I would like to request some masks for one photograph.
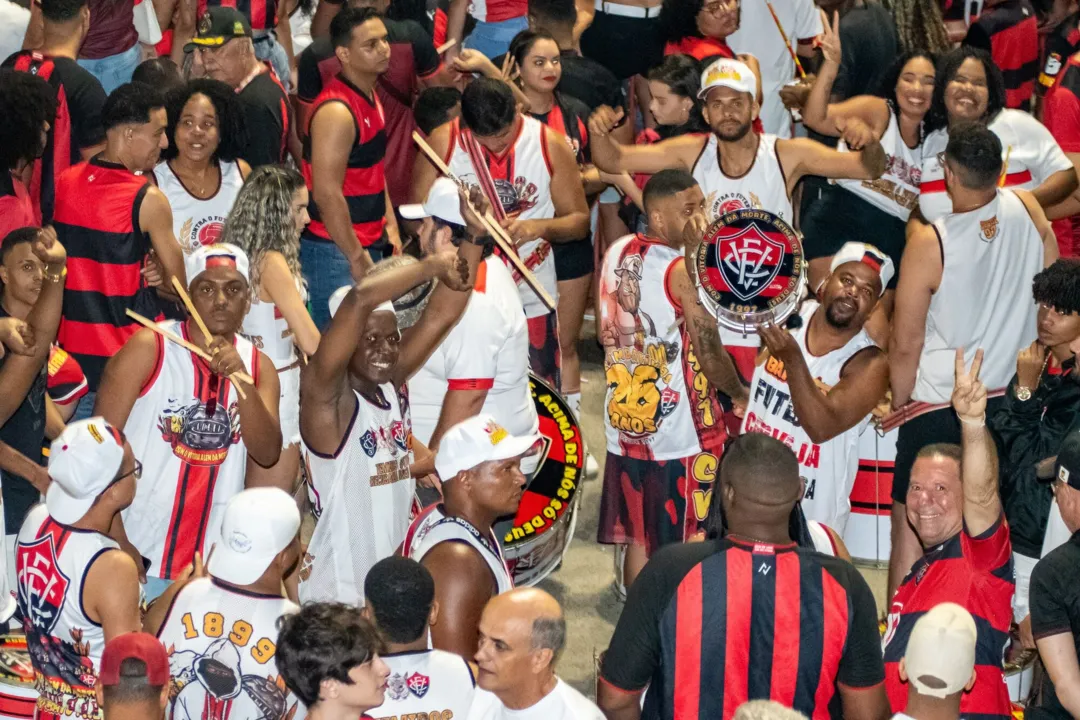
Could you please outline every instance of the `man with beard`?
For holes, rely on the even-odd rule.
[[[470,279],[475,277],[485,237],[479,221],[462,196],[459,207],[469,231],[460,246],[380,273],[369,273],[358,286],[342,288],[330,298],[329,312],[332,320],[301,379],[300,428],[308,475],[309,495],[317,521],[300,569],[299,599],[304,603],[314,600],[361,601],[366,574],[377,561],[394,553],[406,536],[414,492],[411,476],[412,436],[406,396],[399,391],[459,317],[469,299]],[[390,301],[437,277],[440,282],[418,322],[402,336]]]
[[[848,242],[833,256],[830,275],[818,291],[818,300],[806,300],[800,309],[801,325],[790,333],[770,323],[757,329],[768,350],[755,370],[750,391],[750,401],[742,426],[743,432],[763,432],[784,441],[796,454],[804,487],[801,505],[807,520],[820,522],[843,536],[850,508],[849,497],[858,467],[858,438],[889,384],[887,355],[875,345],[863,327],[895,271],[891,258],[870,244]]]

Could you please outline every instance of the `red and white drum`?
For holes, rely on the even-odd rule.
[[[843,539],[854,561],[881,564],[888,564],[891,546],[890,531],[891,493],[896,451],[897,428],[881,436],[871,422],[859,438],[859,465],[850,497],[851,511]]]
[[[38,695],[35,688],[34,673],[27,647],[26,637],[22,634],[11,634],[0,637],[0,720],[29,720],[33,718]]]
[[[572,540],[575,526],[580,485],[584,478],[585,446],[577,419],[561,396],[540,379],[530,374],[530,389],[539,419],[539,429],[544,441],[537,468],[525,490],[512,526],[503,536],[504,556],[516,586],[533,585],[541,581],[559,565]]]

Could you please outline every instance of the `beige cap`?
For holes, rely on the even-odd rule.
[[[977,631],[974,619],[966,609],[956,603],[941,603],[930,610],[916,621],[909,638],[904,659],[905,672],[909,681],[921,695],[943,698],[963,690],[971,678],[974,667]]]

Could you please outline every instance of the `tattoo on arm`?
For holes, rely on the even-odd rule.
[[[692,320],[701,345],[696,354],[703,367],[709,369],[706,374],[714,380],[717,389],[730,397],[737,398],[742,396],[745,390],[735,368],[734,363],[721,341],[716,323],[707,313],[699,300],[695,299],[696,311]]]

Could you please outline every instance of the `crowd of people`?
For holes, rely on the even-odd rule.
[[[1080,6],[1069,0],[988,0],[974,8],[947,0],[438,0],[201,1],[138,0],[0,0],[0,532],[0,718],[54,720],[506,719],[887,718],[1080,718],[1080,388]],[[599,474],[598,543],[614,547],[618,624],[597,665],[595,703],[556,674],[568,638],[564,608],[535,583],[557,569],[580,511],[580,482]],[[883,608],[845,546],[864,432],[895,437],[891,498],[889,573]],[[603,353],[604,405],[582,411],[582,348],[595,342]],[[1004,668],[1035,663],[1034,682],[1011,691]],[[581,424],[604,423],[605,449],[583,447]],[[739,301],[718,307],[717,287]]]

